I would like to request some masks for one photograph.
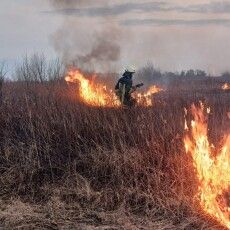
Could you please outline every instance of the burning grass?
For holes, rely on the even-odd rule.
[[[191,121],[192,138],[187,135],[184,140],[186,150],[192,154],[193,161],[197,172],[197,176],[199,180],[199,187],[197,195],[200,201],[201,205],[205,211],[216,218],[220,222],[224,225],[230,228],[230,205],[229,201],[230,191],[230,164],[229,160],[230,154],[230,133],[225,137],[220,150],[213,154],[215,150],[215,147],[209,143],[208,137],[208,133],[207,114],[210,113],[210,108],[207,108],[207,112],[205,112],[204,106],[202,103],[199,108],[194,105],[193,104],[191,109],[194,117],[194,120]],[[186,122],[185,130],[188,130],[188,126]]]
[[[64,227],[71,229],[90,227],[105,227],[124,228],[169,229],[224,229],[220,225],[205,214],[200,206],[199,200],[194,199],[199,183],[196,179],[191,156],[186,154],[183,142],[184,136],[184,107],[189,108],[192,102],[197,101],[197,95],[195,91],[179,97],[176,92],[164,93],[155,99],[155,107],[137,107],[129,109],[115,108],[102,108],[88,106],[76,100],[76,86],[68,86],[63,83],[58,84],[51,83],[43,84],[5,83],[3,90],[3,99],[0,109],[0,127],[1,169],[0,180],[2,205],[1,220],[3,227],[8,228],[24,226],[28,227],[57,229]],[[222,133],[226,131],[227,117],[225,117],[230,108],[229,95],[224,93],[220,95],[202,95],[212,107],[213,115],[209,122],[211,133],[209,138],[215,143],[219,141]],[[15,209],[18,215],[14,216],[11,211]],[[23,217],[19,221],[18,216]]]
[[[79,70],[73,70],[70,70],[65,78],[66,82],[70,83],[78,83],[79,85],[79,92],[76,92],[77,96],[79,94],[80,99],[86,104],[91,106],[102,107],[114,108],[121,107],[121,104],[119,100],[114,91],[114,90],[108,88],[108,86],[104,83],[97,83],[96,81],[97,75],[95,74],[90,76],[90,78],[85,77],[83,73]],[[133,96],[136,100],[138,105],[144,106],[148,107],[153,105],[152,96],[157,93],[158,93],[164,90],[159,87],[154,85],[151,85],[147,91],[143,93],[139,93],[135,92]]]
[[[230,90],[230,84],[226,83],[222,86],[223,91],[224,90]]]

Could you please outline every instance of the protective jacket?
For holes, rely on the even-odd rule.
[[[132,88],[133,85],[132,76],[126,75],[122,77],[118,80],[118,81],[115,87],[115,90],[119,90],[121,87],[125,85],[125,92],[128,93],[129,93]]]
[[[123,75],[118,81],[115,87],[116,93],[120,100],[122,104],[127,105],[131,105],[129,104],[133,103],[133,98],[131,97],[131,93],[133,88],[132,73],[124,73]]]

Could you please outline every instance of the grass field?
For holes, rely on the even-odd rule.
[[[197,103],[201,100],[210,107],[212,112],[209,118],[209,137],[212,143],[218,144],[225,133],[229,131],[230,123],[226,113],[230,111],[230,92],[221,90],[224,80],[208,77],[204,80],[179,79],[165,86],[166,91],[155,95],[153,107],[137,107],[128,109],[116,108],[97,108],[84,105],[77,97],[77,85],[68,85],[64,82],[47,82],[43,83],[27,82],[7,82],[3,85],[0,112],[0,195],[0,227],[7,229],[121,229],[225,229],[202,211],[195,196],[198,184],[190,154],[185,153],[183,141],[184,135],[184,108],[190,108],[192,103]]]

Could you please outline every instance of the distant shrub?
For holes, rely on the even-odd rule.
[[[206,77],[207,75],[207,73],[205,71],[201,70],[196,70],[196,76],[201,77]]]
[[[195,70],[191,69],[185,72],[186,71],[183,71],[181,72],[181,76],[190,77],[206,77],[207,75],[207,73],[205,71],[201,70]]]
[[[227,72],[222,73],[221,77],[227,78],[230,79],[230,72],[226,71]]]
[[[152,83],[159,82],[162,78],[162,74],[160,70],[155,68],[153,64],[148,63],[148,64],[140,69],[137,74],[139,78],[143,81],[147,83]]]

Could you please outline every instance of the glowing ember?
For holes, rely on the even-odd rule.
[[[90,79],[88,79],[78,70],[72,70],[70,71],[69,71],[65,79],[68,82],[79,82],[79,93],[80,97],[84,103],[85,103],[92,106],[113,107],[117,107],[121,105],[121,104],[117,97],[113,91],[113,90],[107,88],[107,86],[101,83],[96,83],[95,80],[96,76],[94,76]],[[157,93],[163,90],[162,89],[156,86],[151,86],[147,92],[143,93],[133,94],[134,98],[136,99],[138,104],[144,106],[151,106],[152,104],[152,100],[151,96],[156,93]]]
[[[192,112],[194,119],[191,123],[191,127],[192,137],[186,135],[184,142],[185,147],[186,151],[192,154],[193,161],[196,171],[199,183],[198,195],[200,202],[201,206],[205,211],[216,219],[221,223],[230,229],[230,134],[225,138],[225,143],[216,156],[213,154],[215,147],[209,143],[207,134],[208,130],[207,119],[207,114],[205,111],[204,106],[198,107],[192,104]],[[188,126],[186,121],[185,124],[185,128],[188,132]],[[210,113],[210,110],[206,111]]]
[[[222,86],[223,91],[224,90],[230,90],[230,84],[226,83]]]

